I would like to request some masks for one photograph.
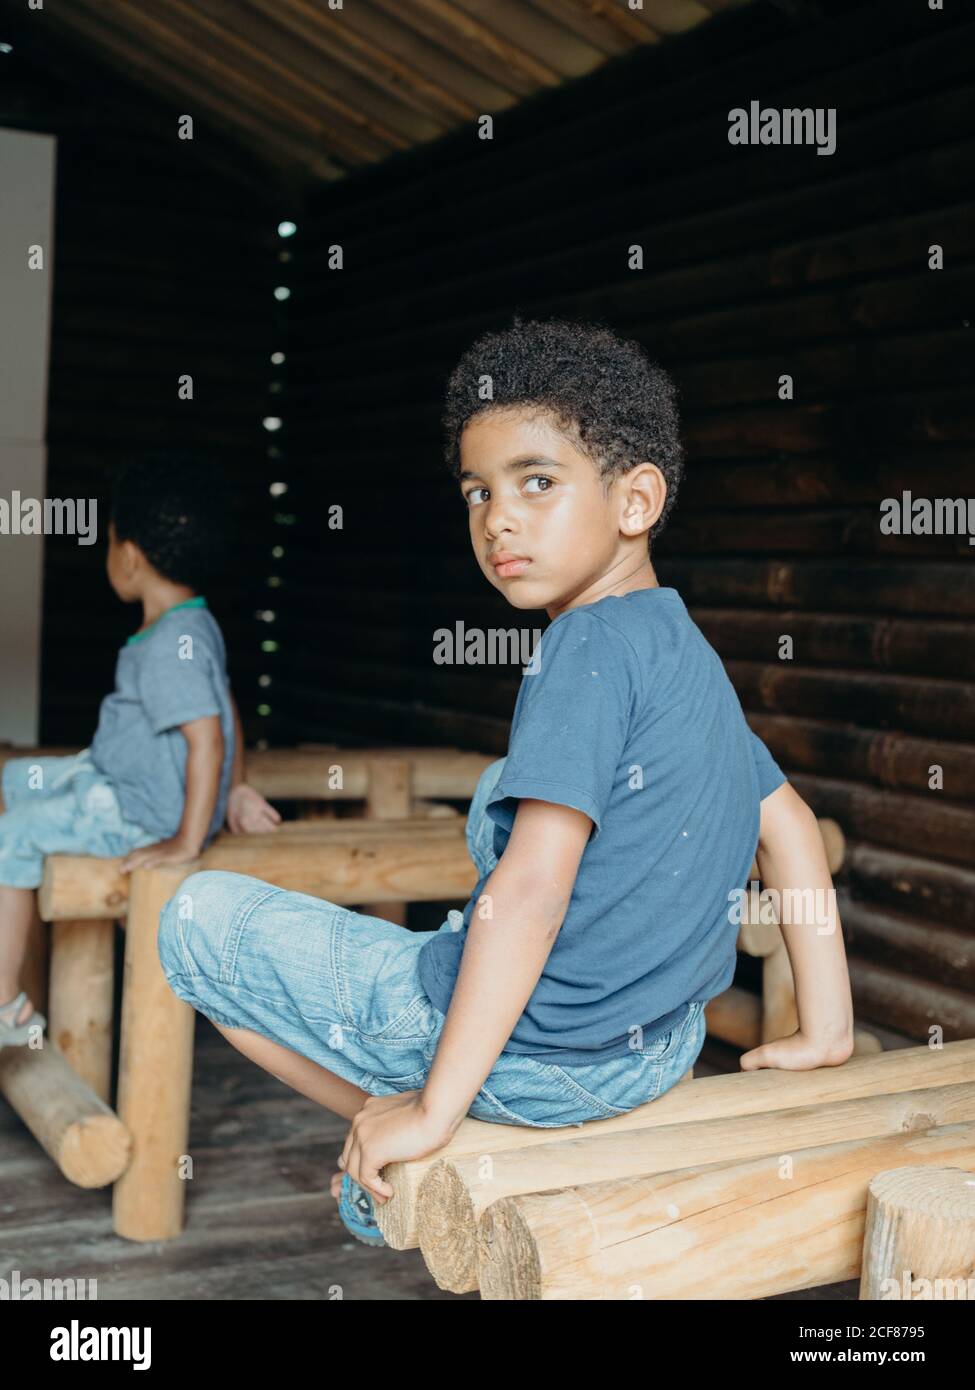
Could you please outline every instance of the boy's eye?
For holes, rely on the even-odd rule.
[[[487,489],[480,487],[476,487],[464,494],[468,506],[475,505],[477,504],[477,500],[474,494],[481,493],[486,493]]]
[[[525,479],[525,487],[526,491],[543,492],[549,490],[554,480],[546,475],[532,475]],[[531,490],[527,485],[533,482],[545,484],[545,486]]]

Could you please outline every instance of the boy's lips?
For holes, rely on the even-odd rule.
[[[527,557],[521,556],[505,551],[500,551],[488,556],[489,561],[495,567],[497,575],[502,578],[514,577],[523,573],[531,561]]]

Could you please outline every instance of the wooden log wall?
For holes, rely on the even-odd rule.
[[[503,753],[520,668],[433,664],[435,628],[545,625],[544,615],[516,614],[485,583],[470,554],[463,506],[441,461],[440,406],[446,375],[473,337],[523,315],[601,317],[642,342],[678,378],[689,463],[678,508],[654,555],[662,583],[676,586],[731,674],[750,722],[819,815],[836,817],[849,840],[843,887],[858,1016],[925,1039],[932,1024],[964,1037],[975,883],[975,567],[967,536],[882,535],[880,503],[891,496],[962,497],[972,488],[965,464],[975,426],[971,388],[975,228],[968,171],[975,147],[968,64],[975,27],[970,11],[887,0],[883,3],[748,7],[499,117],[490,143],[472,129],[316,193],[295,239],[298,325],[283,413],[292,530],[283,562],[271,725],[301,739],[438,741]],[[765,106],[836,108],[837,150],[767,146],[730,147],[727,112],[756,98]],[[628,247],[643,245],[645,270],[627,269]],[[794,376],[795,400],[778,399],[781,374]],[[944,247],[944,269],[929,269],[930,246]],[[342,530],[327,526],[332,507],[342,507]],[[943,787],[931,789],[931,767],[943,767]],[[781,658],[781,637],[793,638],[792,659]]]
[[[268,494],[275,461],[266,455],[272,439],[261,423],[275,409],[273,351],[285,348],[287,305],[276,302],[272,289],[283,277],[277,222],[288,211],[271,177],[248,155],[229,148],[194,111],[160,103],[144,86],[117,78],[90,53],[64,44],[36,14],[3,8],[2,38],[10,42],[0,94],[0,125],[57,135],[55,231],[48,425],[48,496],[97,498],[99,544],[79,547],[74,537],[48,536],[45,548],[41,741],[53,744],[82,744],[94,733],[99,701],[112,686],[116,653],[140,619],[114,596],[103,573],[112,468],[128,454],[149,448],[196,447],[220,460],[233,482],[236,561],[224,582],[206,595],[226,636],[231,674],[249,737],[262,733],[260,675],[267,624],[255,614],[266,610],[276,500]],[[178,139],[179,116],[194,115],[193,140]],[[193,399],[179,399],[179,377],[191,375]]]

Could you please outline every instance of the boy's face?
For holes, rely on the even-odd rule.
[[[646,534],[662,507],[666,488],[658,468],[643,463],[605,487],[593,463],[556,429],[547,412],[510,408],[478,414],[464,429],[461,439],[461,490],[467,502],[472,546],[483,573],[514,607],[527,610],[546,609],[552,617],[563,610],[616,591],[618,582],[649,565]]]

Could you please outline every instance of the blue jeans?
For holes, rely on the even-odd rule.
[[[27,757],[9,760],[2,769],[3,813],[0,817],[0,884],[22,888],[37,888],[42,881],[44,856],[57,853],[116,857],[155,841],[158,837],[124,818],[112,782],[94,767],[87,748],[75,755]]]
[[[375,1096],[423,1088],[446,1020],[420,986],[416,960],[428,936],[308,895],[283,890],[258,879],[218,870],[191,874],[161,913],[157,949],[173,992],[224,1027],[250,1029],[306,1057]],[[486,1121],[534,1127],[556,1127],[622,1115],[664,1093],[684,1076],[699,1055],[705,1036],[704,1004],[698,1001],[670,1032],[623,1056],[565,1067],[522,1054],[502,1052],[468,1109],[469,1116]],[[467,842],[480,874],[492,869],[491,826],[483,812],[504,760],[482,773],[467,819]],[[453,910],[438,930],[457,930],[462,916]]]

